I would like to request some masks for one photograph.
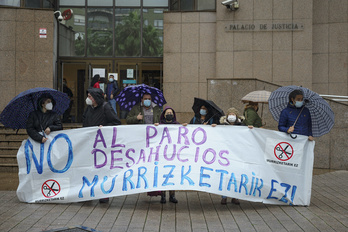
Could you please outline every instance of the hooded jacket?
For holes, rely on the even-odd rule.
[[[47,128],[48,128],[52,131],[62,130],[63,128],[62,124],[59,117],[57,113],[51,111],[47,111],[44,114],[42,110],[41,109],[41,105],[42,101],[48,98],[52,99],[53,109],[55,105],[55,101],[51,95],[44,95],[38,99],[37,106],[37,110],[34,111],[30,113],[27,121],[26,128],[28,134],[33,140],[38,142],[41,143],[44,136],[42,132]]]
[[[95,107],[88,105],[83,115],[83,127],[87,127],[103,125],[103,126],[120,125],[121,123],[117,116],[115,112],[112,108],[110,104],[104,101],[104,94],[102,90],[97,88],[88,88],[87,92],[91,94],[92,98],[93,97],[97,104],[97,106]]]
[[[312,136],[312,125],[311,116],[309,110],[305,106],[298,108],[293,105],[289,103],[288,104],[287,108],[283,109],[280,115],[278,127],[279,132],[280,131],[287,132],[290,126],[293,126],[299,114],[301,113],[295,125],[294,129],[293,134],[297,134],[309,136]],[[302,108],[304,108],[302,112],[300,112]]]
[[[253,107],[254,106],[246,106],[243,115],[244,113],[245,121],[244,119],[243,123],[248,126],[251,125],[255,127],[262,127],[262,120],[260,116],[258,115],[256,111]]]
[[[176,114],[173,108],[172,108],[168,106],[167,105],[161,114],[160,117],[160,124],[179,124],[181,123],[177,122],[176,118]],[[173,120],[171,122],[167,122],[164,115],[165,115],[165,112],[169,109],[171,109],[173,112]]]

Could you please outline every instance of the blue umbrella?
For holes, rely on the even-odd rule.
[[[129,86],[125,88],[120,92],[116,98],[116,100],[120,106],[121,110],[125,110],[130,111],[134,105],[135,105],[141,101],[143,94],[147,93],[151,95],[152,102],[153,102],[159,106],[163,106],[166,102],[162,92],[158,89],[144,84],[140,84],[140,85]]]
[[[304,101],[305,105],[309,110],[311,115],[312,123],[312,133],[314,137],[319,137],[325,134],[330,132],[330,131],[334,125],[334,113],[328,103],[320,96],[316,93],[306,88],[292,85],[294,86],[287,86],[281,87],[271,93],[268,101],[269,103],[269,109],[274,119],[278,122],[282,110],[286,108],[289,102],[289,94],[294,90],[298,89],[302,91],[304,95]]]
[[[4,124],[5,127],[16,129],[22,129],[26,128],[26,124],[29,114],[33,111],[37,109],[37,102],[40,97],[44,94],[50,94],[55,102],[54,107],[52,111],[60,115],[64,113],[69,106],[70,100],[67,94],[50,88],[33,88],[20,93],[9,102],[0,115],[0,122]]]

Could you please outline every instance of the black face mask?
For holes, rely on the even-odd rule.
[[[169,114],[165,116],[166,121],[172,121],[174,117],[174,115],[170,114]]]

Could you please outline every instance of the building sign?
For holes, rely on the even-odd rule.
[[[304,30],[304,26],[302,23],[282,22],[261,23],[253,22],[247,23],[249,22],[236,22],[238,23],[233,23],[225,26],[225,31],[228,32],[251,32],[258,31],[256,32],[263,31],[300,31]]]

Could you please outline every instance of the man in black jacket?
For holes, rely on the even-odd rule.
[[[105,126],[120,125],[121,123],[117,116],[115,112],[112,108],[110,104],[104,101],[104,94],[102,90],[98,88],[88,88],[87,92],[88,96],[86,100],[87,107],[83,115],[83,127],[100,126],[98,127]],[[109,198],[104,198],[99,200],[100,203],[107,203],[109,200]]]
[[[87,107],[83,115],[83,127],[100,126],[105,126],[120,125],[121,123],[116,114],[112,108],[110,104],[104,101],[104,94],[102,90],[97,88],[88,88],[87,92],[88,96],[86,100]]]

